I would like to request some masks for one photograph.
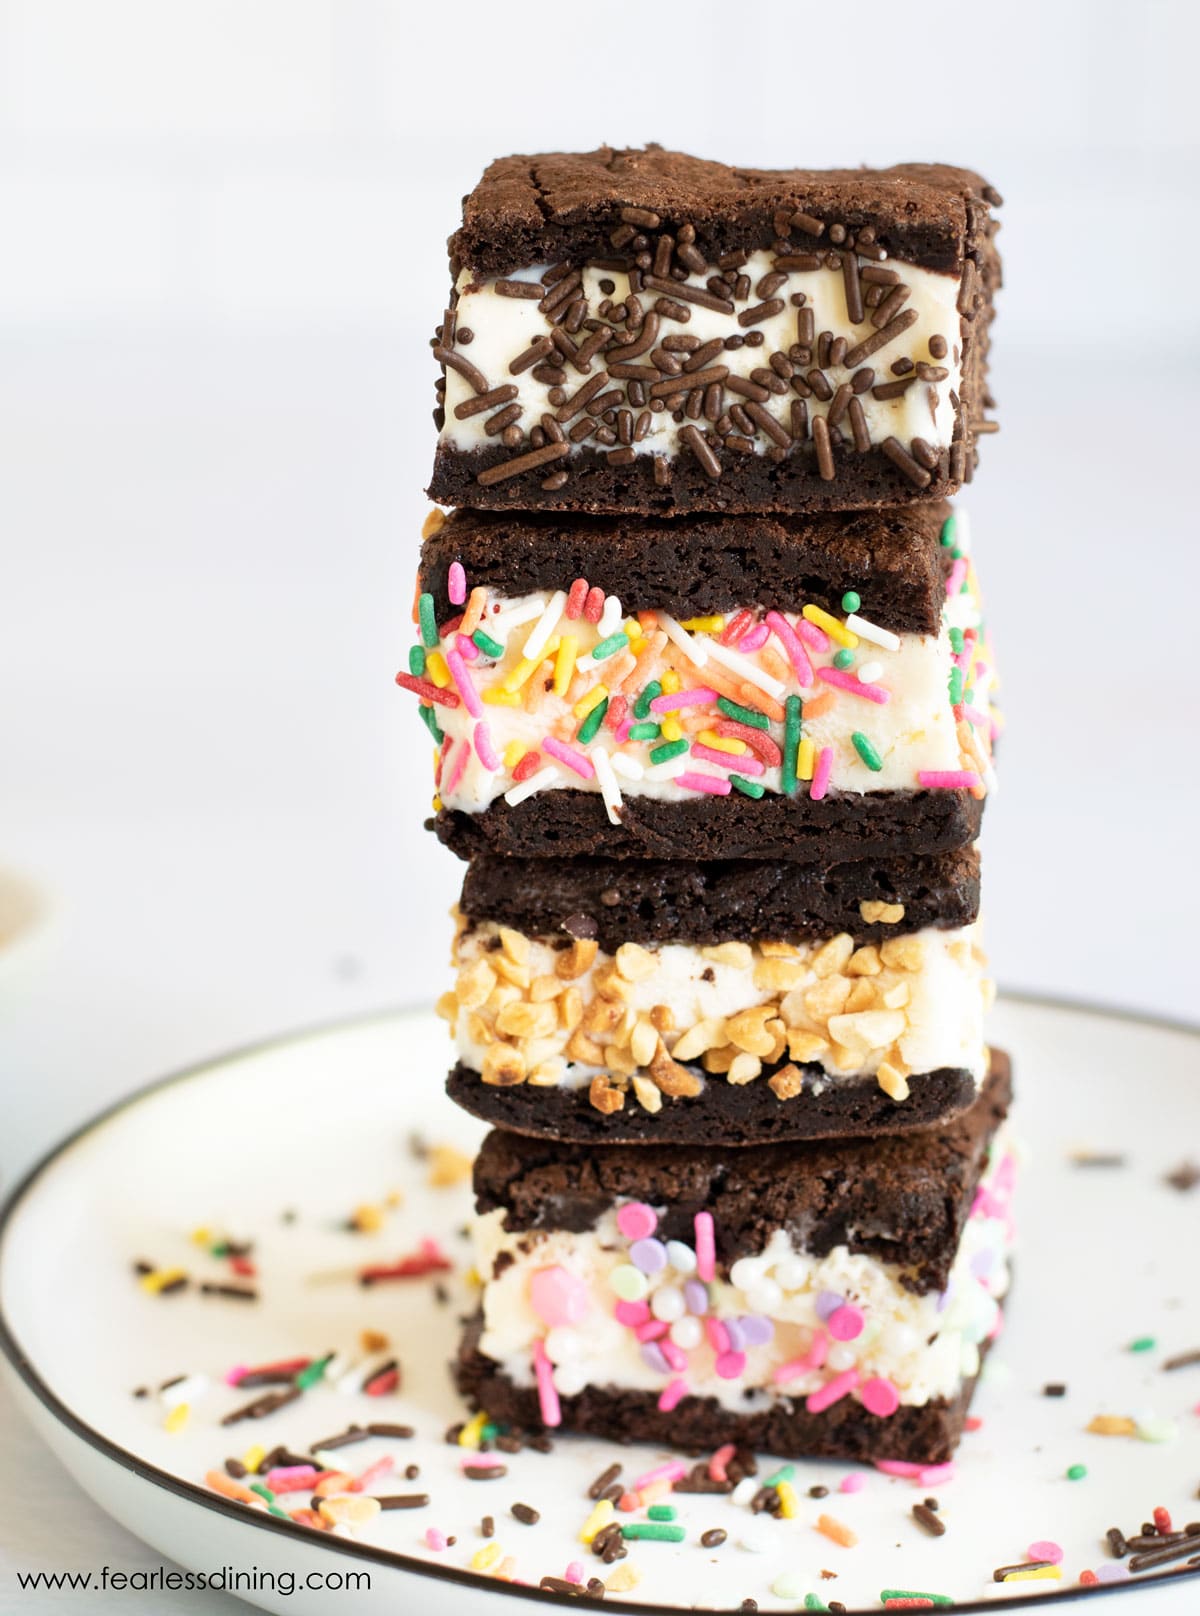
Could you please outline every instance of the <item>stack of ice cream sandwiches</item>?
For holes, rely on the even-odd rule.
[[[492,1127],[475,1168],[478,1302],[455,1369],[462,1392],[495,1420],[636,1440],[929,1463],[952,1452],[1008,1285],[1013,1159],[1003,1129],[1011,1092],[1007,1058],[985,1045],[986,967],[979,941],[979,829],[992,771],[994,673],[963,511],[947,502],[971,476],[986,418],[998,195],[975,173],[938,164],[819,172],[741,170],[653,147],[497,160],[469,196],[450,249],[454,291],[437,334],[439,442],[425,528],[412,652],[401,675],[436,743],[435,833],[466,865],[444,1011],[457,1041],[449,1094]]]

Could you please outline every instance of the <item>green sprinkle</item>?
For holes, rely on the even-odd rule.
[[[828,1607],[814,1594],[810,1592],[805,1595],[804,1604],[804,1610],[820,1612],[828,1612]]]
[[[266,1485],[256,1482],[249,1483],[249,1489],[264,1499],[270,1505],[274,1504],[275,1500],[275,1495]]]
[[[1066,1475],[1067,1479],[1075,1481],[1084,1479],[1088,1473],[1086,1465],[1081,1464],[1074,1464],[1067,1468]]]
[[[1129,1350],[1134,1353],[1143,1353],[1153,1351],[1157,1348],[1156,1338],[1148,1336],[1134,1339],[1129,1346]]]
[[[940,535],[940,544],[948,549],[954,544],[956,528],[956,516],[952,513],[943,525]]]
[[[718,710],[728,717],[736,721],[758,729],[767,730],[770,722],[766,714],[734,702],[724,697],[718,697],[717,704]]]
[[[772,1487],[777,1486],[782,1482],[791,1482],[795,1476],[795,1466],[790,1464],[784,1464],[762,1483],[764,1487]]]
[[[332,1353],[315,1360],[295,1375],[293,1383],[299,1390],[307,1389],[319,1382],[323,1377],[327,1366],[333,1357]]]
[[[684,738],[677,741],[665,743],[651,750],[649,756],[650,764],[659,764],[681,755],[689,750],[690,743]]]
[[[677,1511],[674,1505],[667,1504],[657,1504],[650,1506],[648,1512],[649,1519],[653,1521],[667,1522],[677,1519]]]
[[[861,605],[861,598],[857,592],[851,590],[844,593],[841,601],[842,609],[848,614],[857,612]]]
[[[655,740],[661,735],[661,726],[654,722],[641,722],[631,726],[628,732],[629,739],[640,740]]]
[[[950,1596],[917,1591],[894,1589],[883,1589],[879,1595],[881,1603],[886,1603],[890,1599],[926,1599],[931,1601],[934,1605],[944,1607],[952,1607],[954,1602]]]
[[[285,1520],[291,1520],[292,1518],[290,1514],[275,1503],[268,1504],[268,1513]]]
[[[952,649],[956,655],[961,655],[964,648],[964,639],[963,630],[958,627],[952,627],[949,631],[949,637]]]
[[[225,1257],[229,1254],[229,1248],[228,1243],[223,1241],[215,1244],[209,1248],[209,1255],[217,1259]]]
[[[600,661],[607,659],[623,648],[627,648],[629,644],[629,639],[623,628],[603,640],[592,649],[591,656],[593,660]]]
[[[963,672],[960,666],[954,666],[951,670],[949,681],[949,698],[951,705],[956,706],[963,701]]]
[[[793,794],[797,789],[797,754],[800,740],[803,708],[801,698],[797,695],[789,695],[785,702],[784,742],[781,775],[781,788],[785,794]]]
[[[421,638],[425,647],[429,649],[436,648],[439,642],[439,636],[435,617],[433,596],[429,593],[421,593],[418,603],[418,610]]]
[[[439,725],[432,705],[420,704],[418,708],[418,714],[428,729],[435,743],[440,746],[444,739],[444,734]]]
[[[756,781],[734,774],[730,774],[729,779],[732,786],[743,794],[755,799],[760,799],[766,792],[764,786]]]
[[[418,644],[410,648],[408,659],[409,671],[414,677],[421,677],[425,674],[426,662],[426,653],[424,647]]]
[[[488,1422],[482,1428],[480,1434],[481,1440],[493,1440],[498,1436],[504,1434],[505,1427],[495,1422]]]
[[[681,1525],[647,1521],[624,1524],[621,1529],[623,1540],[648,1540],[680,1542],[686,1537],[685,1528]]]
[[[472,641],[481,652],[490,657],[498,659],[503,656],[505,648],[503,644],[487,634],[481,629],[477,629],[471,637]]]
[[[587,744],[594,738],[600,727],[608,710],[609,700],[606,696],[592,708],[580,725],[576,737],[580,744]]]
[[[882,759],[867,734],[855,730],[852,734],[852,740],[858,754],[866,766],[874,772],[880,772],[883,766]]]
[[[854,652],[848,648],[842,648],[837,651],[833,658],[834,667],[843,670],[851,668],[854,664]]]
[[[635,701],[633,711],[635,718],[642,720],[647,718],[651,710],[650,703],[662,693],[662,686],[660,681],[654,680],[648,684]]]
[[[963,700],[966,705],[971,706],[974,704],[974,691],[973,687],[969,687],[964,690],[963,696]]]

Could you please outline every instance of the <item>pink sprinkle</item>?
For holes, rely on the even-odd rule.
[[[864,1475],[860,1472],[856,1472],[845,1475],[839,1484],[838,1491],[844,1494],[853,1494],[862,1491],[866,1484]]]
[[[823,667],[817,670],[818,677],[823,681],[847,692],[881,705],[886,704],[890,701],[890,691],[881,686],[861,681],[853,673],[832,667]]]
[[[636,1329],[651,1317],[649,1306],[645,1301],[623,1301],[618,1301],[614,1309],[614,1315],[618,1322],[630,1328]]]
[[[732,789],[728,779],[700,773],[688,771],[675,776],[675,783],[680,787],[702,793],[717,795],[729,795]]]
[[[801,615],[796,624],[796,631],[808,646],[821,653],[828,651],[830,644],[829,638],[825,631]]]
[[[448,1546],[448,1535],[435,1528],[430,1527],[425,1530],[424,1539],[426,1546],[431,1550],[437,1552],[445,1550]]]
[[[727,1480],[727,1465],[736,1455],[736,1446],[732,1444],[725,1444],[718,1448],[710,1458],[708,1466],[708,1474],[710,1479],[716,1482],[723,1482]]]
[[[635,1334],[638,1340],[642,1342],[658,1339],[667,1334],[669,1327],[665,1322],[653,1318],[649,1318],[635,1327]]]
[[[448,776],[444,776],[441,789],[448,794],[454,791],[461,779],[469,759],[471,748],[464,739],[455,754],[454,764]]]
[[[1034,1561],[1048,1561],[1054,1564],[1060,1564],[1063,1558],[1064,1551],[1060,1545],[1051,1540],[1039,1540],[1032,1543],[1027,1550],[1027,1559]]]
[[[669,1366],[677,1372],[683,1371],[687,1365],[687,1356],[675,1343],[668,1339],[660,1341],[660,1349]]]
[[[579,1324],[588,1310],[589,1303],[587,1289],[582,1280],[561,1265],[552,1265],[535,1271],[530,1282],[530,1304],[541,1320],[549,1327],[571,1327]]]
[[[873,1377],[864,1384],[860,1391],[860,1400],[870,1413],[882,1418],[887,1418],[894,1414],[899,1406],[899,1393],[891,1381],[883,1377]]]
[[[810,787],[810,797],[815,800],[823,799],[827,791],[832,771],[833,752],[831,747],[825,746],[819,751]]]
[[[788,1361],[778,1366],[773,1373],[773,1379],[776,1384],[782,1384],[809,1372],[811,1368],[807,1357],[799,1357]]]
[[[855,1339],[862,1333],[865,1321],[862,1311],[852,1304],[843,1304],[832,1311],[827,1321],[829,1333],[838,1341],[849,1341]]]
[[[962,715],[975,727],[982,729],[989,729],[991,721],[988,715],[976,707],[963,704],[961,708]]]
[[[649,704],[650,710],[656,712],[669,712],[692,705],[715,704],[718,698],[718,692],[708,687],[697,687],[670,693],[665,693],[653,698]]]
[[[669,1412],[673,1410],[687,1393],[687,1384],[681,1377],[677,1377],[668,1383],[658,1398],[657,1406],[660,1411]]]
[[[240,1365],[236,1365],[228,1370],[223,1378],[226,1384],[231,1386],[236,1387],[241,1377],[248,1372],[248,1366]]]
[[[538,1338],[533,1345],[533,1361],[539,1399],[540,1412],[543,1424],[551,1428],[561,1425],[561,1405],[554,1385],[552,1368],[542,1341]]]
[[[859,1383],[859,1371],[855,1368],[851,1368],[835,1376],[815,1392],[806,1398],[806,1407],[809,1413],[821,1413],[845,1396]]]
[[[469,714],[473,717],[480,718],[483,713],[482,705],[472,679],[460,652],[455,649],[446,652],[446,663]]]
[[[566,1568],[563,1579],[577,1585],[583,1582],[584,1568],[581,1562],[576,1560],[569,1563]]]
[[[922,1467],[918,1472],[917,1479],[921,1486],[932,1486],[952,1480],[956,1474],[955,1463],[951,1461],[938,1465]]]
[[[894,1460],[876,1460],[874,1465],[878,1470],[887,1474],[909,1478],[919,1478],[925,1467],[913,1462]]]
[[[456,560],[449,565],[447,580],[448,597],[452,605],[461,605],[465,603],[467,596],[467,584],[465,571],[460,562]]]
[[[352,1484],[352,1490],[365,1492],[376,1482],[382,1479],[393,1471],[395,1466],[394,1458],[385,1455],[361,1473]]]
[[[277,1467],[268,1472],[265,1481],[268,1488],[273,1492],[283,1493],[310,1488],[317,1473],[316,1467],[311,1465]]]
[[[475,725],[474,736],[474,744],[477,755],[485,768],[491,771],[498,771],[501,766],[501,761],[492,744],[488,727],[486,723],[480,722]]]
[[[546,736],[542,743],[544,750],[582,778],[589,779],[593,778],[595,773],[594,766],[585,754],[551,736]]]
[[[629,732],[633,724],[633,720],[628,714],[614,732],[618,746],[623,746],[629,741]]]
[[[455,650],[468,662],[475,662],[480,656],[479,650],[472,640],[458,632],[455,636]]]
[[[967,770],[951,771],[941,771],[923,770],[918,772],[918,781],[925,789],[970,790],[980,786],[980,777],[976,772]]]
[[[716,1373],[723,1379],[732,1380],[740,1378],[746,1368],[746,1357],[744,1352],[738,1351],[726,1351],[717,1356],[715,1362]]]
[[[782,1365],[775,1371],[774,1378],[777,1383],[796,1378],[823,1366],[828,1351],[828,1337],[824,1329],[818,1328],[815,1332],[808,1353]]]
[[[636,1492],[657,1481],[664,1480],[672,1483],[684,1479],[687,1474],[687,1467],[681,1460],[671,1460],[663,1463],[638,1477],[632,1484],[632,1490]]]
[[[645,1203],[635,1201],[624,1204],[618,1211],[616,1217],[618,1228],[625,1238],[632,1241],[648,1238],[654,1234],[658,1221],[657,1214]]]
[[[948,598],[954,596],[959,590],[967,575],[968,565],[965,557],[959,557],[954,563],[948,576],[946,586],[946,594]]]
[[[740,652],[751,654],[761,649],[769,637],[770,629],[766,622],[759,622],[745,633],[737,643],[737,648]]]
[[[692,742],[691,756],[745,776],[759,775],[765,772],[763,764],[750,753],[737,755],[718,751],[699,742]]]
[[[813,669],[807,653],[797,633],[782,615],[774,610],[766,614],[765,620],[780,641],[786,651],[796,673],[799,684],[803,688],[811,687],[813,680]]]
[[[695,1236],[694,1242],[697,1261],[697,1277],[704,1284],[710,1283],[715,1275],[715,1247],[713,1215],[705,1210],[695,1214],[694,1224]]]
[[[705,1331],[710,1345],[715,1354],[719,1355],[728,1352],[730,1347],[728,1333],[724,1324],[719,1320],[710,1316],[704,1320]]]

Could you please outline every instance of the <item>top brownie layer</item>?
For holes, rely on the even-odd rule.
[[[440,439],[430,494],[445,505],[603,512],[776,511],[868,508],[940,497],[970,479],[988,400],[984,379],[993,294],[1000,280],[990,188],[970,170],[914,164],[881,171],[744,171],[656,149],[600,152],[501,159],[465,201],[463,227],[450,242],[455,287],[437,337]]]

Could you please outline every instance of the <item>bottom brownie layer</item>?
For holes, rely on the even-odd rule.
[[[769,1408],[753,1412],[732,1412],[713,1398],[687,1396],[669,1411],[661,1410],[654,1392],[590,1385],[577,1394],[561,1398],[562,1429],[621,1443],[646,1442],[699,1453],[730,1443],[787,1458],[836,1458],[865,1461],[890,1460],[927,1464],[949,1460],[960,1438],[977,1380],[965,1381],[957,1398],[936,1400],[921,1406],[901,1406],[887,1419],[877,1418],[848,1397],[819,1413],[809,1413],[802,1399],[780,1399]],[[483,1321],[477,1316],[469,1322],[453,1372],[458,1389],[474,1410],[486,1410],[490,1419],[530,1429],[542,1428],[537,1389],[517,1387],[478,1347]]]
[[[603,1112],[593,1104],[588,1086],[485,1085],[479,1073],[459,1062],[447,1077],[446,1092],[463,1109],[495,1126],[517,1134],[572,1143],[610,1145],[648,1143],[740,1147],[796,1141],[904,1133],[958,1116],[974,1103],[979,1089],[970,1070],[944,1068],[909,1078],[909,1096],[898,1104],[873,1079],[829,1082],[819,1063],[803,1066],[803,1099],[780,1099],[766,1079],[736,1086],[719,1077],[708,1077],[696,1097],[663,1097],[660,1110],[649,1112],[631,1098],[619,1110]]]

